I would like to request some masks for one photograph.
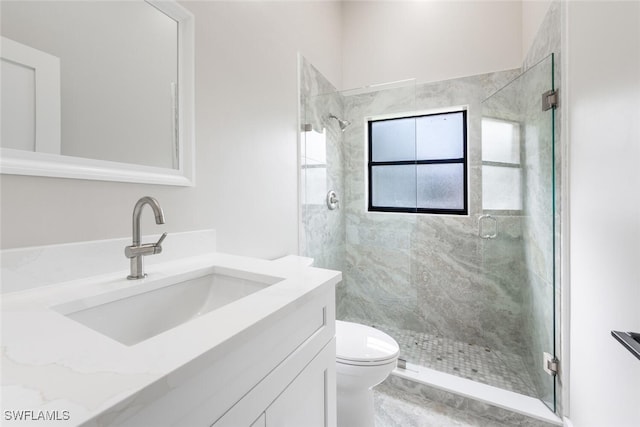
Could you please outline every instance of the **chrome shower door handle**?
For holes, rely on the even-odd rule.
[[[485,239],[493,239],[497,237],[497,219],[492,216],[487,214],[479,217],[478,222],[478,233],[480,238]]]

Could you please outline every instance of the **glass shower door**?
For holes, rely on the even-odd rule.
[[[301,218],[300,253],[304,256],[313,258],[315,267],[334,269],[342,271],[344,267],[344,214],[340,207],[344,194],[342,133],[337,120],[332,117],[342,117],[342,101],[339,92],[328,92],[328,93],[306,96],[302,105],[302,125],[300,141]],[[330,193],[334,194],[334,204],[329,206]]]
[[[555,412],[555,377],[543,369],[545,357],[553,358],[555,353],[555,185],[554,108],[545,109],[542,95],[554,89],[554,65],[552,55],[532,67],[519,77],[484,101],[482,112],[482,210],[478,218],[479,255],[482,279],[496,288],[496,292],[506,294],[514,304],[503,308],[513,319],[512,325],[499,325],[502,347],[496,348],[506,379],[513,381],[512,390],[539,398]]]

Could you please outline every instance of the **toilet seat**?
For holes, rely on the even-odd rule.
[[[399,353],[399,347],[396,341],[392,337],[381,331],[371,327],[355,323],[336,320],[336,361],[339,363],[358,366],[373,366],[382,365],[395,362]]]

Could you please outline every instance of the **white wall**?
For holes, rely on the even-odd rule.
[[[211,170],[211,200],[220,249],[231,253],[244,253],[272,257],[298,251],[297,125],[298,104],[296,51],[300,51],[330,78],[339,80],[340,42],[340,7],[337,3],[307,2],[236,2],[230,3],[208,2],[187,3],[198,19],[196,60],[202,83],[197,90],[197,132],[208,135],[199,143],[206,148],[210,163],[201,167]]]
[[[571,278],[570,291],[571,316],[570,321],[570,417],[575,427],[604,426],[628,427],[640,425],[640,362],[610,336],[610,330],[640,331],[640,147],[640,2],[568,2],[567,37],[563,52],[567,56],[566,85],[561,101],[566,112],[569,137],[570,269]]]
[[[350,1],[344,3],[343,37],[343,88],[347,89],[379,83],[415,78],[422,82],[436,81],[521,67],[522,61],[522,4],[518,1],[441,1],[415,1],[366,2]]]
[[[165,230],[171,232],[208,228],[217,228],[219,250],[267,258],[297,252],[297,53],[298,49],[336,84],[340,84],[340,4],[324,2],[276,3],[242,2],[184,2],[196,16],[196,133],[197,145],[196,184],[195,188],[187,188],[1,175],[1,214],[2,247],[6,248],[130,236],[131,214],[135,200],[144,195],[156,196],[165,210],[167,225],[159,227],[152,223],[152,215],[144,215],[143,234]],[[169,236],[164,245],[171,245]]]

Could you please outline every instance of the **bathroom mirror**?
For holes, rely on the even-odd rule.
[[[193,81],[194,72],[193,15],[175,1],[137,0],[131,1],[21,1],[4,0],[0,3],[2,114],[0,149],[0,171],[4,174],[28,175],[187,186],[193,185],[194,170]]]

